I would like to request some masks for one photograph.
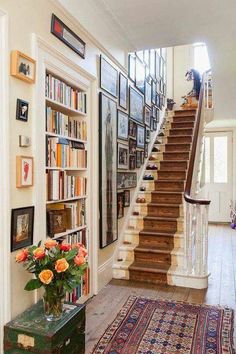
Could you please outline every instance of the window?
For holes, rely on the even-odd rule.
[[[201,43],[198,43],[194,44],[194,69],[198,70],[201,76],[203,73],[211,68],[210,65],[207,48],[205,44]]]

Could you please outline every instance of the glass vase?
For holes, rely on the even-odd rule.
[[[45,292],[43,296],[44,309],[44,313],[47,320],[50,321],[54,321],[58,320],[62,317],[63,309],[64,298],[65,294],[63,290],[58,288],[53,289],[47,288],[45,288]]]

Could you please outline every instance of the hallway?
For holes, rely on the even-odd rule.
[[[179,301],[184,301],[196,303],[201,303],[227,305],[236,310],[235,286],[236,276],[236,257],[234,257],[236,249],[236,231],[231,229],[228,225],[211,225],[209,229],[209,270],[210,274],[208,290],[199,290],[187,288],[146,284],[128,281],[116,280],[111,281],[102,291],[87,304],[86,354],[90,353],[104,331],[113,320],[129,295],[139,295],[154,298],[171,299]],[[234,341],[236,344],[236,337],[234,332]]]

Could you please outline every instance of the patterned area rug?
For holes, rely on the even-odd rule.
[[[168,354],[176,353],[181,354],[216,354],[235,353],[233,346],[233,310],[214,306],[190,304],[179,302],[158,300],[154,300],[146,298],[131,296],[118,314],[114,321],[107,329],[92,352],[96,354]]]

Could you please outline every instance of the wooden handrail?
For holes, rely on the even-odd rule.
[[[210,200],[200,199],[196,199],[191,197],[191,189],[193,173],[194,168],[194,164],[196,153],[198,138],[201,116],[203,102],[204,86],[204,81],[202,80],[201,88],[199,97],[199,101],[196,120],[194,128],[192,145],[190,158],[187,176],[184,194],[184,197],[185,201],[192,204],[209,205],[211,201]]]

